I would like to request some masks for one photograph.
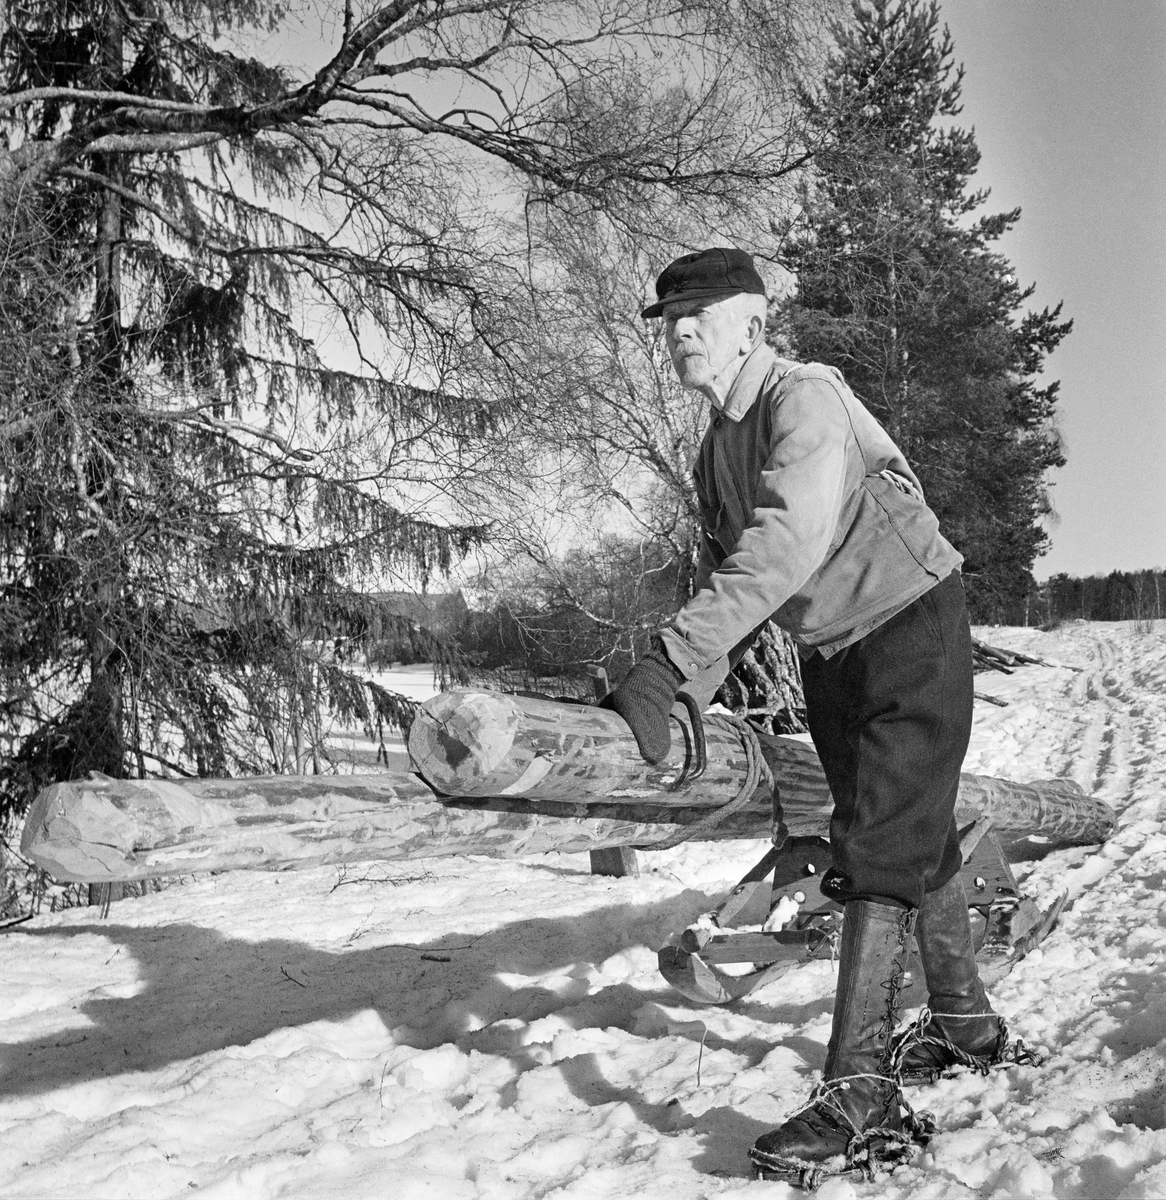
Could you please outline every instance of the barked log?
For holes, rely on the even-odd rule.
[[[649,845],[677,827],[698,821],[740,791],[748,762],[740,735],[719,727],[708,729],[709,768],[701,779],[674,789],[691,731],[677,728],[677,761],[651,768],[640,759],[627,725],[607,710],[496,696],[518,708],[511,747],[535,743],[521,730],[538,723],[540,753],[558,746],[549,767],[537,766],[526,779],[540,773],[535,795],[512,788],[534,761],[516,772],[505,795],[441,796],[417,775],[390,772],[321,776],[273,776],[226,780],[120,780],[101,777],[54,785],[40,793],[28,815],[21,842],[23,852],[57,879],[99,883],[240,868],[275,869],[372,860],[399,861],[455,854],[510,856]],[[1022,784],[965,774],[960,791],[960,819],[990,814],[997,829],[1014,835],[1041,834],[1052,841],[1083,844],[1105,840],[1116,822],[1111,808],[1064,780]],[[785,819],[793,834],[827,833],[831,801],[814,749],[793,739],[762,737],[762,748],[781,789]],[[746,806],[700,836],[704,841],[769,837],[772,816],[768,789],[759,788]],[[448,758],[458,757],[448,717],[437,739],[446,738]]]
[[[660,836],[659,809],[628,807],[623,818],[584,819],[558,807],[547,815],[503,798],[498,804],[442,802],[416,775],[379,772],[353,775],[252,777],[243,779],[123,780],[100,776],[50,786],[38,795],[27,817],[21,843],[22,852],[58,880],[86,882],[126,881],[243,868],[271,870],[376,860],[395,861],[459,854],[514,856],[618,847]],[[722,837],[751,837],[759,833],[747,818],[728,827]]]
[[[570,804],[606,817],[631,801],[662,808],[696,821],[740,792],[749,772],[747,744],[739,722],[705,715],[707,764],[702,775],[692,779],[694,735],[687,721],[672,716],[673,750],[664,761],[654,766],[643,761],[624,721],[606,709],[495,693],[463,690],[443,693],[424,704],[411,725],[409,755],[419,774],[441,794],[466,798],[518,798],[543,812],[548,804]],[[1057,842],[1087,844],[1104,841],[1114,830],[1117,817],[1108,803],[1086,795],[1073,780],[1058,779],[1026,783],[962,773],[955,814],[962,824],[987,815],[997,830],[1015,836],[1038,834]],[[756,739],[779,790],[785,824],[796,835],[825,835],[832,803],[821,764],[812,745],[794,738],[758,734]],[[768,785],[759,784],[746,808],[760,836],[771,807]]]

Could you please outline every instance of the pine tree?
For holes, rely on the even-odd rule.
[[[951,40],[935,2],[873,0],[854,4],[852,21],[838,27],[821,86],[805,94],[802,102],[821,142],[798,223],[790,230],[786,261],[797,277],[797,294],[785,313],[787,335],[800,357],[834,364],[895,439],[915,468],[946,535],[965,556],[964,572],[973,614],[980,620],[1013,618],[1032,586],[1031,565],[1048,544],[1041,520],[1051,511],[1045,472],[1065,463],[1053,424],[1058,384],[1037,385],[1043,361],[1072,327],[1060,319],[1061,307],[1020,313],[1033,288],[1020,288],[1008,262],[992,244],[1019,219],[1020,211],[976,216],[988,193],[969,188],[980,158],[973,132],[951,124],[959,113],[963,69],[953,67]]]
[[[98,770],[111,775],[315,769],[327,754],[323,713],[379,724],[407,719],[407,705],[370,684],[357,656],[401,634],[375,592],[438,574],[487,536],[491,490],[522,476],[508,435],[538,402],[514,368],[515,304],[524,293],[523,250],[507,205],[534,211],[571,200],[631,221],[663,194],[684,205],[724,204],[790,169],[784,118],[757,83],[793,40],[799,3],[770,16],[747,0],[679,5],[648,0],[491,0],[467,6],[411,0],[310,9],[334,48],[314,75],[274,66],[247,48],[291,19],[279,0],[14,0],[0,46],[0,450],[0,814],[20,811],[41,784]]]

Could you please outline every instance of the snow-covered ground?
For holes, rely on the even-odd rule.
[[[383,743],[373,742],[364,731],[337,729],[326,738],[329,752],[337,770],[358,772],[379,769],[383,766],[394,771],[406,771],[410,769],[405,741],[400,731],[385,729]],[[435,694],[439,686],[431,664],[398,665],[373,672],[370,677],[380,686],[414,701],[422,702]]]
[[[519,860],[433,859],[402,868],[220,874],[114,906],[105,921],[84,908],[39,917],[0,938],[0,1028],[5,1046],[0,1098],[0,1195],[10,1197],[320,1197],[455,1200],[498,1198],[776,1199],[798,1194],[783,1184],[750,1182],[744,1153],[753,1140],[803,1101],[824,1058],[834,980],[828,962],[801,968],[728,1008],[698,1009],[671,992],[656,973],[655,949],[718,898],[759,856],[758,843],[693,844],[648,858],[640,879],[591,877],[585,855]],[[1055,631],[980,629],[984,640],[1067,664],[977,676],[977,687],[1010,702],[1004,709],[979,702],[968,769],[1022,780],[1067,774],[1120,810],[1120,831],[1107,846],[1030,853],[1015,869],[1042,904],[1067,886],[1074,900],[1052,936],[993,991],[1014,1032],[1048,1052],[1046,1065],[951,1078],[910,1092],[914,1105],[934,1112],[941,1132],[914,1164],[872,1184],[834,1179],[817,1194],[824,1200],[858,1196],[942,1200],[970,1197],[1164,1197],[1166,1187],[1166,621],[1147,634],[1124,625],[1074,624]]]

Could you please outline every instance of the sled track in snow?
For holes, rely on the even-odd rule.
[[[1101,796],[1121,810],[1133,800],[1152,765],[1154,747],[1161,745],[1166,723],[1166,705],[1146,683],[1163,677],[1163,639],[1156,635],[1121,634],[1115,637],[1097,636],[1091,639],[1095,665],[1073,679],[1067,687],[1067,698],[1074,711],[1073,724],[1077,733],[1066,750],[1068,772],[1093,794]]]

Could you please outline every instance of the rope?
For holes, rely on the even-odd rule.
[[[876,1168],[884,1164],[894,1166],[912,1153],[915,1146],[926,1146],[935,1131],[935,1122],[929,1113],[916,1113],[903,1095],[896,1071],[893,1075],[861,1073],[820,1082],[813,1090],[807,1102],[787,1118],[787,1122],[813,1110],[848,1135],[844,1170],[859,1170],[867,1181],[874,1181]],[[901,1128],[894,1128],[883,1122],[860,1129],[835,1097],[837,1093],[849,1090],[852,1081],[869,1080],[888,1086],[889,1094],[887,1104],[900,1110]],[[812,1175],[812,1182],[802,1185],[815,1188],[825,1172],[820,1168],[809,1167],[804,1170]]]
[[[661,850],[673,848],[687,841],[700,838],[747,805],[762,782],[767,783],[776,796],[773,777],[765,761],[760,742],[754,730],[747,722],[731,716],[710,713],[703,718],[703,725],[739,736],[743,744],[747,764],[746,777],[736,795],[724,804],[712,810],[707,816],[657,840],[638,844],[633,848],[641,850]],[[690,709],[694,727],[694,744],[703,739],[703,731],[697,732],[702,720],[701,716]],[[687,777],[687,770],[681,774],[681,782]]]
[[[1010,1043],[1008,1026],[1004,1018],[995,1012],[959,1014],[933,1013],[924,1005],[915,1021],[906,1026],[896,1038],[893,1054],[893,1070],[899,1078],[916,1074],[937,1078],[942,1071],[954,1066],[965,1065],[986,1077],[994,1067],[1004,1064],[1041,1066],[1044,1058],[1018,1038]],[[940,1034],[928,1031],[928,1026],[938,1029],[936,1018],[944,1020],[977,1019],[995,1016],[999,1026],[999,1034],[990,1052],[980,1055],[970,1053]],[[951,1059],[948,1063],[934,1066],[920,1064],[917,1068],[906,1065],[906,1056],[915,1046],[936,1048]]]

